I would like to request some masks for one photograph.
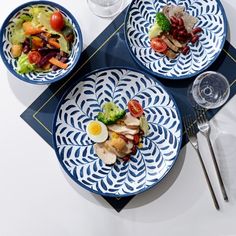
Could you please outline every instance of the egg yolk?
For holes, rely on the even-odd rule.
[[[92,135],[99,135],[101,133],[102,129],[101,125],[99,123],[95,122],[91,122],[88,127],[88,132]]]

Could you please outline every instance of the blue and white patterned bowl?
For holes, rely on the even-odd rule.
[[[140,0],[134,0],[129,7],[126,15],[125,28],[126,41],[129,49],[136,62],[145,69],[151,73],[157,76],[168,79],[175,79],[175,80],[187,78],[194,76],[206,69],[217,59],[224,45],[227,33],[227,19],[222,5],[219,0]],[[190,48],[190,53],[187,55],[180,54],[176,59],[169,59],[165,56],[154,52],[150,47],[150,41],[148,35],[149,28],[152,26],[155,20],[155,15],[157,11],[161,11],[166,4],[179,5],[184,6],[186,11],[191,15],[198,18],[198,22],[196,25],[203,29],[199,42],[194,45],[189,44]]]
[[[82,80],[70,88],[63,97],[59,105],[55,114],[53,128],[53,137],[54,147],[59,161],[66,172],[74,181],[89,191],[105,196],[120,197],[136,194],[147,190],[155,185],[170,171],[176,160],[180,149],[182,138],[182,127],[179,112],[175,102],[162,85],[150,76],[136,70],[116,67],[98,70],[87,75]],[[127,102],[133,98],[138,100],[142,105],[150,127],[150,132],[143,140],[143,147],[139,149],[135,155],[127,162],[118,159],[114,166],[107,166],[98,157],[94,151],[94,142],[90,140],[86,132],[86,127],[89,121],[96,119],[98,113],[105,102],[112,101],[123,109],[127,109]]]
[[[63,7],[56,3],[48,1],[32,1],[21,5],[11,12],[4,22],[1,28],[0,37],[1,46],[0,51],[1,56],[6,66],[11,73],[18,78],[26,82],[34,84],[49,84],[58,81],[66,76],[74,67],[77,63],[80,57],[82,50],[83,43],[82,38],[80,27],[78,23],[71,13]],[[72,25],[74,30],[75,38],[72,46],[72,50],[68,61],[68,65],[67,69],[60,69],[56,71],[44,72],[34,72],[23,74],[16,73],[17,63],[16,59],[12,57],[10,52],[11,46],[10,40],[14,24],[13,20],[15,19],[17,15],[23,13],[27,13],[32,6],[37,6],[45,9],[45,11],[49,10],[54,11],[59,9],[64,16]]]

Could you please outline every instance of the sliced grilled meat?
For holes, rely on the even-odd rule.
[[[134,135],[138,133],[139,133],[139,128],[134,129],[128,128],[129,127],[122,125],[115,124],[107,126],[109,128],[107,129],[116,133],[125,135],[129,134],[130,135]]]
[[[140,120],[138,118],[134,117],[129,113],[128,112],[123,120],[126,126],[128,126],[130,128],[138,128],[140,125]]]
[[[185,46],[185,44],[181,44],[178,40],[174,39],[172,35],[168,35],[166,36],[176,47],[181,48]]]
[[[175,52],[178,52],[179,48],[172,43],[164,34],[162,37],[162,39],[166,44],[169,48]]]
[[[114,164],[116,161],[116,154],[115,154],[107,149],[106,147],[105,149],[105,143],[101,143],[101,144],[96,143],[94,146],[95,152],[101,160],[103,160],[105,164],[110,165]]]
[[[175,59],[178,55],[178,54],[169,49],[164,52],[164,53],[168,58]]]

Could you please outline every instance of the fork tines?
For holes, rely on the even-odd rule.
[[[202,121],[207,120],[206,113],[206,109],[203,108],[199,106],[196,106],[195,109],[196,115],[196,119],[200,121]]]
[[[198,131],[197,127],[196,122],[194,119],[189,116],[186,116],[184,119],[184,125],[186,133],[187,136],[191,144],[197,152],[199,152],[197,136],[197,131]]]
[[[184,126],[186,134],[188,137],[188,139],[190,135],[191,136],[196,135],[198,130],[196,125],[196,121],[194,121],[194,120],[189,117],[191,116],[185,116],[183,119]]]

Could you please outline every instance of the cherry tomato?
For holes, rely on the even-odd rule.
[[[51,15],[50,22],[51,27],[56,31],[59,31],[63,29],[61,28],[63,28],[65,24],[63,16],[60,11],[57,11],[55,12]]]
[[[137,134],[134,135],[133,143],[136,145],[138,145],[140,141],[140,136]]]
[[[129,112],[130,112],[132,116],[137,117],[141,117],[143,113],[143,109],[140,103],[136,100],[131,100],[128,102],[128,106]]]
[[[28,55],[28,59],[31,64],[35,64],[39,63],[42,57],[41,56],[39,52],[35,51],[30,51]]]
[[[158,52],[161,52],[159,53],[163,52],[167,50],[167,46],[166,44],[162,39],[158,38],[153,38],[151,41],[151,48]]]

